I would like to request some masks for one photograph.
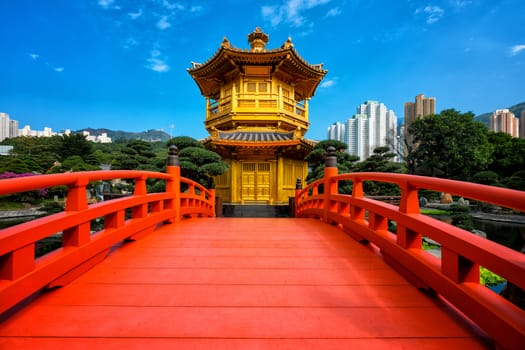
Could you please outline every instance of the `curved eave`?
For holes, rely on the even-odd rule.
[[[225,146],[231,146],[249,148],[271,148],[285,146],[294,146],[300,144],[300,140],[276,141],[259,142],[239,141],[220,140],[216,139],[213,139],[206,143],[211,143],[216,145]]]
[[[218,146],[236,147],[257,149],[264,148],[268,148],[298,146],[302,149],[307,152],[311,152],[314,146],[313,143],[308,140],[304,139],[289,140],[285,141],[261,142],[234,141],[228,140],[222,140],[210,137],[209,137],[202,141],[203,145],[207,145],[212,144]]]
[[[221,47],[210,59],[203,64],[197,65],[196,63],[194,67],[187,70],[196,82],[204,96],[211,96],[216,93],[220,85],[224,83],[225,76],[237,70],[240,72],[245,65],[263,65],[276,67],[276,73],[297,81],[296,85],[300,88],[304,97],[312,97],[318,85],[326,74],[327,70],[322,69],[321,65],[312,65],[308,63],[292,48],[284,48],[261,52],[253,52],[244,50]]]

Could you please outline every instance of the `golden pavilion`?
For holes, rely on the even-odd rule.
[[[290,38],[278,49],[265,49],[269,36],[257,28],[248,37],[250,49],[236,48],[225,38],[216,53],[203,64],[192,62],[192,68],[187,70],[197,84],[206,101],[206,113],[205,126],[210,135],[204,142],[205,146],[221,155],[224,161],[230,164],[230,169],[224,174],[215,178],[216,192],[224,202],[240,204],[275,204],[288,203],[288,197],[293,196],[297,177],[304,180],[308,171],[308,164],[303,160],[313,147],[313,142],[303,137],[309,128],[308,113],[308,102],[326,73],[321,64],[313,65],[306,62],[296,51]]]

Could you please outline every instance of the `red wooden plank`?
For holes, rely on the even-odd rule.
[[[185,350],[204,349],[224,350],[265,349],[291,349],[314,350],[324,349],[339,350],[357,349],[378,350],[404,350],[408,349],[431,350],[478,349],[482,348],[477,340],[470,338],[381,338],[329,339],[222,339],[160,338],[141,338],[137,337],[127,338],[47,338],[22,337],[18,338],[0,338],[0,349],[7,349],[69,350],[90,350],[153,349],[158,350],[169,349]]]
[[[335,228],[313,220],[299,219],[196,219],[167,226],[136,242],[128,243],[113,252],[106,260],[66,287],[50,291],[0,324],[0,348],[67,349],[175,348],[179,349],[202,348],[227,349],[261,348],[341,349],[354,348],[381,349],[386,347],[394,349],[416,348],[423,349],[461,348],[480,349],[488,347],[463,321],[456,319],[445,305],[412,287],[386,264],[373,250],[354,241]]]

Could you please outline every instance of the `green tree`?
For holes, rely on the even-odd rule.
[[[118,142],[115,146],[115,151],[112,155],[114,160],[113,159],[112,167],[116,169],[133,170],[137,169],[140,170],[163,171],[166,161],[167,154],[165,149],[160,156],[154,151],[153,144],[149,142],[141,140],[131,140],[124,142]]]
[[[56,136],[51,137],[23,137],[11,138],[3,140],[2,144],[14,146],[11,155],[12,157],[19,158],[23,160],[30,167],[32,171],[41,172],[47,172],[59,158],[57,151],[61,138],[62,137]]]
[[[5,161],[2,164],[0,168],[0,173],[9,172],[15,173],[17,174],[30,173],[31,171],[30,167],[21,159],[16,158],[6,157]]]
[[[180,136],[171,139],[168,143],[168,145],[175,145],[179,150],[179,156],[181,172],[182,176],[189,178],[208,188],[214,188],[213,177],[225,173],[229,168],[227,163],[223,162],[220,155],[215,152],[208,150],[198,141],[186,136]]]
[[[366,172],[404,172],[404,168],[401,164],[397,163],[393,163],[391,160],[397,155],[392,152],[388,146],[381,146],[374,149],[372,155],[363,161],[356,164],[353,171]]]
[[[388,146],[375,147],[372,155],[363,161],[356,164],[353,171],[360,172],[380,172],[401,173],[405,173],[406,170],[403,164],[391,162],[391,159],[395,157],[395,153],[391,152]],[[370,195],[397,195],[401,192],[397,185],[370,181],[365,181],[364,186],[364,191]]]
[[[488,140],[491,144],[493,148],[493,152],[487,169],[497,173],[502,178],[506,178],[511,176],[517,171],[525,170],[525,139],[514,138],[508,134],[500,132],[496,133],[490,131],[488,135]]]
[[[489,163],[493,147],[488,141],[488,129],[481,123],[474,121],[474,116],[472,112],[461,113],[453,109],[447,109],[436,115],[431,115],[412,122],[408,128],[409,133],[413,136],[414,146],[408,156],[408,161],[414,163],[416,173],[433,176],[463,180],[469,180],[472,175],[486,168]]]
[[[323,140],[316,144],[310,154],[305,157],[305,159],[309,164],[311,171],[306,178],[307,184],[323,177],[326,157],[326,154],[328,147],[334,147],[336,150],[338,173],[348,173],[353,170],[355,162],[359,160],[359,157],[346,153],[347,145],[343,142],[335,140]]]
[[[85,162],[81,156],[77,155],[73,155],[65,159],[62,163],[58,164],[52,168],[51,167],[50,173],[55,173],[72,172],[83,171],[100,170],[100,168],[96,166],[91,165]]]
[[[80,134],[72,134],[68,135],[63,135],[58,146],[58,152],[60,159],[64,160],[71,156],[78,156],[85,160],[92,152],[92,143],[88,141],[84,135]]]
[[[103,152],[102,150],[98,149],[96,150],[86,157],[86,162],[91,165],[95,166],[99,166],[103,164],[111,164],[113,160],[113,156],[111,154]]]

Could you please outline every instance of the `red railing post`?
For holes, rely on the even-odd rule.
[[[146,179],[148,179],[144,176],[135,179],[134,196],[145,196],[147,193]],[[143,218],[147,216],[148,212],[148,204],[142,204],[132,208],[132,217],[135,218]]]
[[[213,188],[208,191],[210,191],[210,195],[211,199],[210,197],[209,199],[211,207],[212,217],[215,217],[216,215],[216,209],[215,207],[216,203],[215,199],[216,197],[216,192],[214,188]]]
[[[324,171],[324,175],[323,208],[323,222],[329,223],[328,215],[331,209],[330,199],[330,195],[338,193],[338,182],[332,180],[332,177],[337,176],[338,174],[336,150],[334,147],[328,147],[327,152]]]
[[[408,214],[420,214],[419,200],[418,193],[418,188],[412,185],[406,180],[400,187],[402,192],[400,201],[399,210],[401,213]],[[397,226],[397,244],[406,249],[410,248],[421,249],[422,245],[422,234],[418,231],[412,230],[404,226],[401,221]]]
[[[297,178],[296,183],[295,191],[294,206],[294,217],[298,217],[298,210],[300,198],[299,197],[300,192],[301,194],[302,188],[302,182],[301,178]]]
[[[180,182],[180,164],[178,156],[178,148],[174,145],[169,146],[169,153],[167,166],[166,171],[172,177],[166,181],[166,192],[173,193],[174,195],[174,199],[168,202],[166,208],[175,210],[175,215],[173,219],[178,222],[181,218],[181,209]]]
[[[68,188],[65,212],[88,210],[87,187],[89,182],[88,178],[79,177],[78,181],[73,185]],[[64,247],[69,246],[73,246],[78,247],[90,241],[90,222],[84,222],[70,228],[63,230],[62,240],[62,244]]]
[[[352,186],[352,197],[356,198],[360,198],[364,197],[363,182],[360,178],[356,176],[353,181]],[[355,205],[351,205],[350,210],[350,215],[353,221],[357,222],[358,221],[364,221],[365,219],[365,209],[361,207],[359,207]]]

